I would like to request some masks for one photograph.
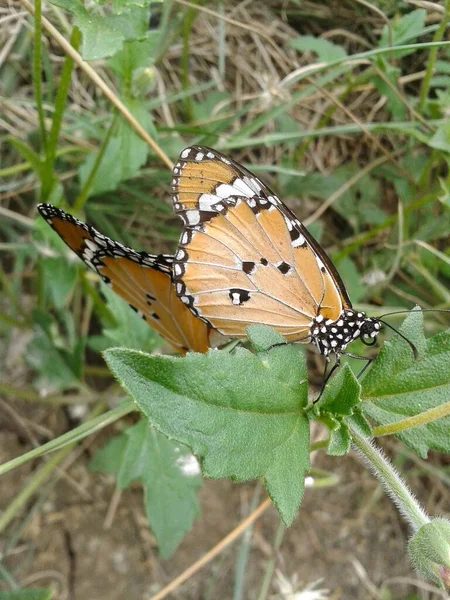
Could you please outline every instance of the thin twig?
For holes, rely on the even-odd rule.
[[[156,594],[152,596],[149,600],[161,600],[176,589],[183,583],[191,577],[204,566],[207,564],[225,548],[243,533],[249,525],[262,515],[271,504],[271,500],[268,498],[246,518],[214,547],[182,573]]]

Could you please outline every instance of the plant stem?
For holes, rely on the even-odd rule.
[[[55,107],[51,126],[48,138],[47,152],[43,167],[41,200],[45,202],[48,198],[51,192],[55,180],[53,172],[57,149],[57,145],[70,84],[73,67],[73,60],[70,55],[66,55],[60,77],[54,105]],[[70,44],[77,50],[81,40],[81,35],[77,27],[74,27],[70,40]]]
[[[109,144],[113,132],[117,122],[117,113],[115,113],[108,129],[105,137],[98,151],[91,169],[86,180],[83,185],[82,188],[74,202],[72,208],[75,213],[77,213],[82,210],[91,190],[91,187],[97,173]]]
[[[424,525],[431,521],[430,520],[404,481],[380,448],[376,447],[372,440],[358,433],[353,426],[349,424],[352,436],[353,443],[366,464],[368,464],[372,471],[378,479],[384,489],[398,508],[403,516],[410,525],[414,532]]]
[[[429,58],[427,64],[425,76],[422,82],[419,96],[418,109],[418,113],[423,113],[424,107],[427,99],[436,59],[439,46],[433,46],[430,50]],[[441,41],[447,26],[450,10],[450,0],[445,0],[444,13],[440,24],[433,37],[433,41],[438,43]]]
[[[47,142],[44,117],[42,98],[41,73],[41,38],[42,28],[41,24],[42,16],[42,9],[41,0],[35,0],[34,5],[35,18],[34,41],[33,66],[33,73],[34,91],[38,116],[40,135],[42,148],[46,149]]]
[[[450,401],[443,404],[432,408],[410,417],[385,425],[376,426],[373,430],[373,435],[376,437],[395,434],[405,430],[415,428],[443,418],[450,415]]]

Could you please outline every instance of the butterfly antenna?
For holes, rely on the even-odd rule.
[[[380,318],[378,320],[397,334],[404,340],[408,343],[413,353],[415,359],[417,360],[419,356],[419,354],[417,348],[414,344],[413,342],[412,342],[398,330],[391,325]]]
[[[388,316],[408,313],[413,311],[411,310],[405,309],[405,310],[389,312],[384,314],[377,318],[381,319],[380,320],[385,317]],[[419,309],[421,313],[422,312],[436,312],[440,313],[442,312],[446,313],[450,313],[450,309]]]

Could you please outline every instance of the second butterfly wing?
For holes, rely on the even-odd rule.
[[[209,333],[208,326],[191,312],[176,295],[172,281],[172,255],[153,255],[133,250],[103,235],[92,227],[80,221],[71,215],[49,204],[39,204],[38,211],[64,241],[85,263],[89,267],[97,272],[108,285],[120,296],[152,327],[181,352],[189,350],[204,352],[209,348]]]
[[[185,226],[174,261],[173,270],[177,293],[181,299],[189,308],[221,333],[231,337],[245,336],[245,327],[254,323],[262,323],[274,327],[288,340],[293,341],[308,337],[311,320],[319,315],[332,320],[337,320],[343,309],[352,307],[342,282],[327,255],[291,212],[260,179],[228,157],[206,147],[194,146],[184,150],[175,166],[172,186],[174,209],[182,218]]]

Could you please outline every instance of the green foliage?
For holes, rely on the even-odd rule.
[[[328,454],[337,456],[345,454],[350,450],[351,434],[348,425],[349,420],[366,435],[370,435],[371,429],[364,417],[361,409],[360,394],[360,386],[348,364],[345,364],[325,388],[324,392],[314,408],[314,414],[328,426],[330,433],[327,449]]]
[[[60,315],[62,326],[47,313],[36,308],[33,313],[34,323],[34,334],[27,347],[26,359],[28,363],[37,373],[36,386],[57,390],[77,384],[81,378],[86,340],[82,336],[76,336],[72,314],[66,309],[61,311]]]
[[[101,290],[110,312],[114,317],[114,325],[105,324],[102,335],[91,336],[88,341],[89,345],[97,350],[102,351],[114,346],[123,346],[132,349],[138,349],[149,352],[153,351],[160,343],[159,337],[153,329],[145,323],[144,324],[142,319],[136,312],[131,310],[128,304],[110,289],[107,285],[102,283]]]
[[[388,424],[444,404],[449,401],[450,381],[450,330],[445,331],[426,339],[423,330],[423,314],[419,311],[414,311],[407,318],[400,329],[401,333],[416,346],[420,356],[415,360],[409,345],[399,335],[385,343],[362,383],[362,398],[364,402],[364,412],[380,424]],[[399,433],[397,436],[421,456],[426,457],[429,449],[435,449],[445,453],[450,453],[450,439],[448,433],[450,425],[450,416],[424,424],[419,427]]]
[[[448,589],[450,578],[450,521],[445,518],[434,518],[420,528],[409,541],[408,546],[408,551],[411,561],[419,572],[426,578],[432,581],[441,589]]]
[[[302,35],[295,39],[289,41],[289,45],[295,49],[301,51],[310,51],[315,53],[320,61],[332,61],[346,56],[345,50],[340,46],[333,43],[328,40],[308,35]]]
[[[81,52],[84,59],[89,60],[95,60],[111,56],[121,49],[125,41],[144,38],[146,30],[145,23],[148,19],[148,11],[134,6],[131,2],[121,6],[120,14],[103,14],[92,9],[88,11],[81,0],[52,0],[52,4],[70,11],[74,17],[73,24],[80,29],[83,38]]]
[[[425,33],[425,23],[426,11],[420,8],[390,21],[389,28],[387,24],[383,27],[379,42],[379,47],[386,47],[390,45],[397,46],[415,42],[417,38]],[[395,56],[404,56],[411,54],[412,50],[403,50]],[[390,39],[389,30],[392,35],[392,40]]]
[[[201,484],[200,471],[197,461],[184,446],[167,439],[147,423],[145,419],[141,419],[138,423],[110,440],[96,452],[90,464],[90,470],[110,473],[116,476],[118,487],[123,489],[135,481],[140,481],[144,489],[144,503],[148,521],[157,541],[162,558],[169,558],[181,541],[185,533],[189,531],[199,511],[199,504],[195,493]]]
[[[307,405],[306,371],[301,350],[288,345],[273,347],[281,339],[265,328],[249,328],[254,355],[245,348],[177,358],[143,355],[158,348],[162,341],[126,304],[106,288],[106,304],[89,277],[79,276],[84,266],[69,259],[69,251],[43,222],[34,225],[36,244],[30,242],[32,208],[37,198],[85,213],[102,232],[133,246],[154,252],[172,250],[179,233],[167,192],[171,176],[144,142],[81,70],[73,79],[71,58],[64,58],[46,31],[36,28],[33,55],[43,57],[30,76],[31,39],[27,23],[0,67],[1,94],[9,99],[2,114],[12,133],[0,139],[6,149],[0,170],[1,190],[8,202],[0,220],[2,244],[0,335],[5,354],[18,331],[30,340],[23,355],[36,374],[32,384],[41,391],[80,393],[81,400],[97,397],[105,382],[94,380],[89,370],[103,369],[92,359],[93,353],[119,345],[132,350],[108,350],[109,365],[131,393],[146,418],[111,440],[96,453],[91,468],[114,474],[121,489],[134,481],[142,482],[146,514],[163,556],[171,555],[198,512],[196,493],[200,478],[180,473],[192,458],[183,443],[199,456],[205,475],[242,480],[261,476],[284,521],[290,524],[300,501],[308,459],[309,419],[317,419],[328,427],[327,453],[338,456],[348,452],[352,435],[371,435],[369,424],[391,425],[432,408],[444,408],[449,396],[449,333],[428,314],[426,325],[438,334],[425,338],[421,314],[410,315],[401,330],[421,351],[416,361],[407,342],[395,335],[386,345],[360,383],[346,364],[335,373],[316,406]],[[444,26],[434,59],[432,42],[440,24],[425,19],[427,11],[389,0],[379,3],[390,25],[371,11],[370,18],[378,26],[368,28],[359,4],[350,28],[356,36],[327,35],[336,25],[331,17],[322,18],[320,2],[312,11],[308,23],[291,21],[300,34],[278,44],[277,56],[261,36],[260,70],[241,51],[250,35],[240,36],[237,56],[226,25],[209,20],[216,37],[203,51],[208,29],[199,34],[186,25],[186,9],[176,3],[145,0],[56,0],[52,3],[68,12],[63,15],[50,6],[47,16],[86,60],[102,60],[92,65],[153,139],[173,159],[187,143],[203,143],[227,150],[268,181],[302,219],[332,197],[332,206],[311,228],[331,254],[354,303],[384,304],[383,312],[417,302],[424,306],[449,306],[449,155],[450,55],[445,40],[448,24]],[[396,436],[423,457],[432,448],[449,453],[449,416],[402,431]],[[0,593],[0,598],[48,598],[31,589]],[[297,67],[306,63],[290,59],[297,52],[323,64],[317,71]],[[376,285],[367,285],[375,271],[383,275]],[[359,354],[367,349],[358,341],[349,349]],[[421,46],[399,50],[397,46],[418,42]],[[19,111],[8,121],[9,104]],[[371,168],[380,156],[386,159],[382,165]],[[196,9],[188,9],[193,23],[197,17]],[[333,97],[351,112],[344,113]]]
[[[183,358],[163,356],[150,356],[140,352],[118,349],[106,351],[105,357],[109,367],[134,399],[140,409],[154,427],[169,437],[186,444],[201,461],[203,473],[213,478],[230,477],[240,481],[263,476],[267,490],[286,524],[291,524],[303,494],[304,474],[308,467],[309,423],[304,411],[307,400],[306,371],[302,352],[290,345],[265,349],[281,340],[279,335],[250,330],[249,337],[255,336],[256,355],[243,348],[237,348],[232,354],[211,350],[205,355],[192,353]]]

